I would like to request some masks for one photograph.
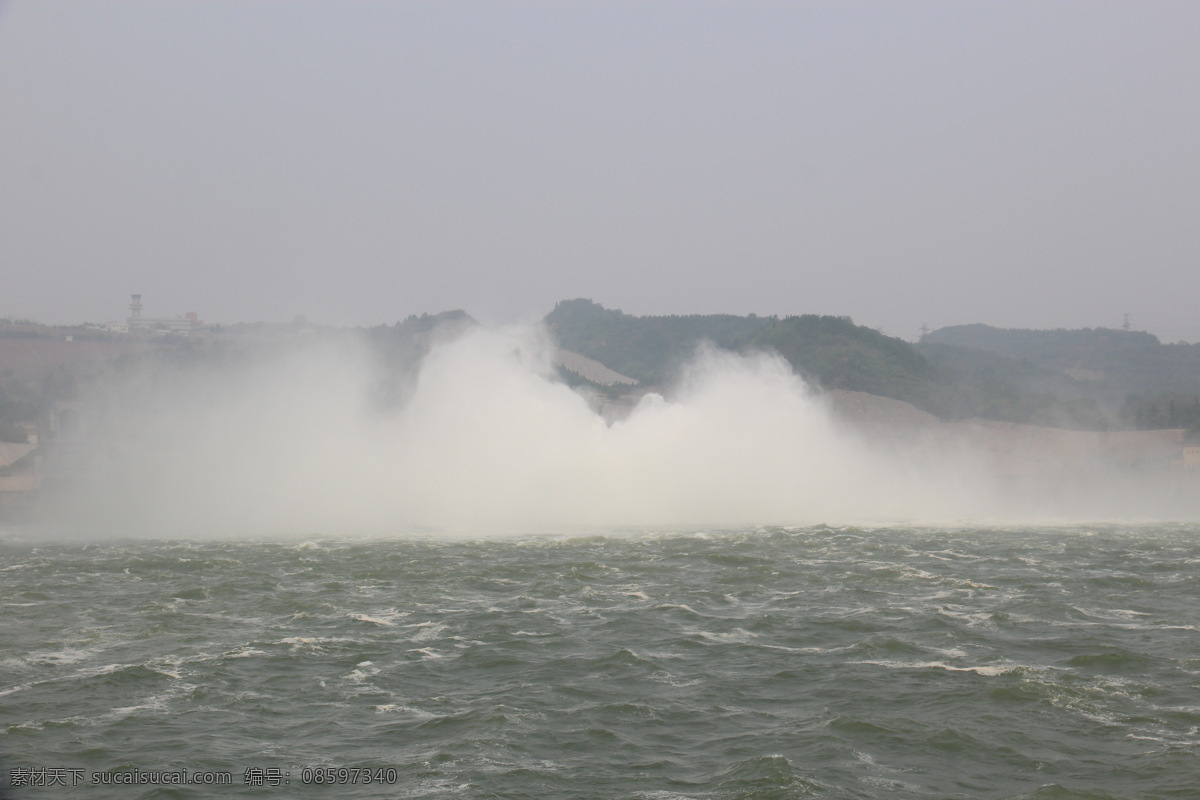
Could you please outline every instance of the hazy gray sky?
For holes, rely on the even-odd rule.
[[[1005,2],[304,2],[10,1],[0,6],[0,314],[56,323],[124,318],[130,292],[142,292],[148,316],[196,311],[207,321],[289,320],[298,314],[333,324],[391,323],[412,313],[462,307],[487,323],[539,318],[560,299],[584,296],[631,313],[841,313],[889,333],[913,339],[919,328],[978,321],[1006,327],[1117,327],[1129,311],[1132,324],[1171,341],[1200,338],[1200,2],[1009,0]]]

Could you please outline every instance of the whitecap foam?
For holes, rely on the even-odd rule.
[[[1012,664],[1008,665],[991,665],[957,666],[936,661],[924,662],[907,662],[892,660],[859,660],[848,663],[876,665],[896,669],[939,669],[954,672],[970,672],[989,677],[1007,674],[1027,669],[1025,666]]]
[[[376,705],[374,709],[377,713],[384,714],[402,714],[416,719],[425,720],[438,718],[440,715],[417,708],[400,704],[391,703],[387,704]]]
[[[411,653],[420,653],[424,658],[431,659],[438,659],[445,658],[445,655],[428,648],[414,648],[407,651]]]

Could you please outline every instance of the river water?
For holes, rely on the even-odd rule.
[[[489,538],[119,540],[48,543],[14,530],[0,537],[0,762],[14,798],[147,798],[324,797],[768,800],[778,798],[1035,798],[1049,800],[1200,797],[1200,525],[1081,526],[591,530]]]

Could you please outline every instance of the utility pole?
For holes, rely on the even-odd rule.
[[[930,330],[927,324],[923,322],[920,328],[920,337],[919,341],[924,339],[930,332]]]
[[[1122,329],[1126,331],[1130,330],[1130,324],[1129,320],[1130,314],[1129,312],[1125,312],[1123,316],[1124,318]]]

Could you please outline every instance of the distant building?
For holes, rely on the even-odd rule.
[[[1185,469],[1200,469],[1200,433],[1192,433],[1184,440],[1183,445],[1182,464]]]
[[[132,294],[130,308],[131,313],[126,322],[126,331],[134,333],[147,333],[164,335],[168,334],[185,335],[203,328],[205,324],[198,319],[196,312],[189,312],[182,317],[168,318],[155,318],[142,316],[141,294]]]

